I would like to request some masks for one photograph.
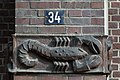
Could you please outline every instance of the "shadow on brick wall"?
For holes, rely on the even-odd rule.
[[[11,75],[12,74],[8,73],[7,68],[7,64],[9,60],[10,59],[8,59],[11,54],[10,54],[6,52],[5,53],[6,49],[6,48],[10,47],[8,45],[8,43],[12,41],[12,37],[11,34],[14,34],[15,30],[15,0],[0,0],[0,80],[13,80]]]

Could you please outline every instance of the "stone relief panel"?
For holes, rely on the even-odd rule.
[[[67,35],[69,36],[47,36],[34,38],[32,37],[27,38],[19,37],[15,37],[16,42],[19,42],[15,44],[13,51],[14,56],[13,57],[12,63],[13,63],[12,67],[9,67],[9,71],[12,72],[26,72],[51,73],[97,73],[105,73],[105,70],[109,72],[108,68],[105,69],[104,67],[108,67],[108,63],[107,65],[104,61],[106,56],[106,58],[109,57],[104,55],[104,54],[108,54],[110,49],[111,49],[111,43],[107,41],[107,37],[101,36],[91,36],[87,35],[81,36],[71,36]]]

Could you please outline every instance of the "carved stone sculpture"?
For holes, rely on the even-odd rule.
[[[29,68],[34,67],[37,65],[38,61],[37,57],[36,59],[32,58],[29,54],[31,51],[40,56],[53,63],[54,69],[53,67],[52,72],[57,72],[64,71],[64,72],[68,70],[70,66],[71,68],[72,66],[72,71],[75,72],[79,72],[90,71],[92,69],[96,68],[102,63],[102,59],[99,55],[102,50],[102,45],[100,41],[92,36],[87,36],[71,37],[73,38],[67,37],[62,37],[58,36],[60,37],[54,37],[50,44],[53,44],[51,45],[47,45],[40,42],[36,40],[30,39],[26,40],[22,43],[16,48],[15,52],[20,63],[24,65]],[[84,48],[84,44],[88,49],[90,51],[86,51]],[[73,65],[70,65],[71,64]]]
[[[24,71],[35,69],[35,70],[40,71],[35,68],[39,68],[41,70],[40,72],[48,72],[46,71],[53,73],[77,73],[89,71],[93,70],[98,68],[98,72],[99,71],[99,67],[102,63],[103,65],[103,60],[101,56],[100,56],[103,50],[103,48],[102,50],[103,45],[100,40],[92,36],[54,36],[49,43],[50,44],[44,44],[37,40],[32,39],[28,39],[23,42],[17,46],[14,50],[14,54],[16,54],[16,60],[17,58],[15,65],[23,65],[28,68],[25,70],[24,67],[23,67],[19,69],[23,69],[21,72]],[[106,44],[108,52],[109,51],[111,46],[110,46],[111,44],[107,42],[106,41],[107,45]],[[43,63],[44,65],[44,61],[51,64],[46,64],[50,66],[44,67],[45,66],[41,67]],[[33,57],[30,53],[36,54],[37,56],[38,57]],[[40,65],[40,60],[42,60],[42,62]],[[19,63],[21,64],[16,64]]]

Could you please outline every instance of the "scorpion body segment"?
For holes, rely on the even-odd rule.
[[[88,56],[87,52],[80,48],[76,47],[50,47],[44,44],[43,44],[36,40],[32,40],[30,39],[25,41],[20,45],[19,45],[17,49],[18,49],[18,57],[19,61],[27,66],[31,67],[36,65],[38,61],[38,59],[32,59],[34,58],[30,57],[29,52],[33,50],[36,53],[40,56],[41,56],[50,60],[55,60],[59,61],[57,60],[66,61],[71,60],[80,59],[86,56],[87,54]]]

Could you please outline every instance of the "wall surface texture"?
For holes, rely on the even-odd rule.
[[[72,34],[76,33],[85,34],[94,34],[103,35],[104,33],[104,4],[104,0],[15,0],[17,1],[11,0],[0,0],[0,80],[12,80],[10,74],[11,76],[11,74],[7,72],[7,61],[9,57],[10,54],[6,53],[4,53],[5,48],[9,47],[8,46],[9,41],[12,41],[12,37],[11,34],[18,33],[31,34],[29,33],[36,34],[48,34],[52,33],[57,34],[59,33],[64,34]],[[109,35],[114,38],[113,39],[113,52],[112,67],[113,69],[111,74],[109,80],[120,80],[120,35],[120,8],[120,0],[109,0]],[[47,79],[56,80],[102,80],[106,79],[106,76],[96,75],[97,76],[93,76],[85,75],[87,76],[81,75],[70,75],[72,74],[66,75],[26,75],[22,74],[24,75],[17,75],[13,78],[16,80],[49,80]],[[65,24],[63,25],[44,25],[44,10],[64,10],[65,12]]]
[[[8,57],[8,53],[4,53],[5,50],[8,46],[8,42],[11,41],[12,41],[11,33],[12,34],[13,34],[15,30],[13,29],[15,29],[14,24],[15,26],[15,1],[13,0],[0,0],[0,80],[9,80],[10,76],[9,78],[10,73],[8,76],[7,68],[6,65],[7,67],[7,62],[9,55]]]
[[[114,38],[113,41],[113,51],[112,66],[113,70],[111,76],[110,75],[110,80],[120,80],[120,0],[109,0],[109,35],[113,37]]]

